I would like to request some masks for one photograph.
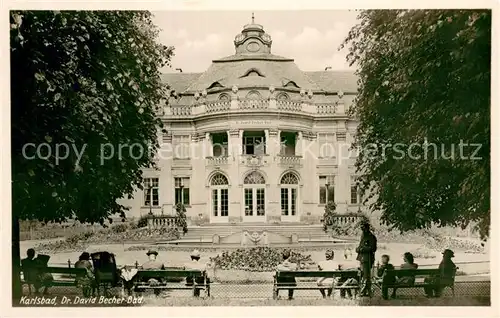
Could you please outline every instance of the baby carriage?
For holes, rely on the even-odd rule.
[[[108,295],[109,288],[118,286],[119,280],[119,272],[116,263],[114,254],[107,252],[97,252],[91,254],[93,264],[96,283],[99,292],[101,286],[103,289],[104,295]]]

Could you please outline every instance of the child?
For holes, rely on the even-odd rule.
[[[382,279],[382,295],[383,299],[387,300],[388,298],[388,288],[384,286],[390,285],[394,285],[395,279],[394,275],[387,273],[387,270],[394,270],[394,266],[393,265],[389,263],[390,259],[389,255],[384,254],[381,258],[382,265],[378,267],[377,274],[378,277]],[[394,290],[393,288],[393,293],[392,297],[394,297]]]
[[[335,271],[339,269],[339,264],[334,261],[334,251],[328,249],[325,253],[326,260],[322,261],[318,263],[318,269],[322,271]],[[317,282],[318,286],[328,286],[328,297],[332,296],[334,282],[334,278],[321,277]],[[323,298],[327,298],[326,297],[325,289],[320,289],[320,293],[322,294]]]

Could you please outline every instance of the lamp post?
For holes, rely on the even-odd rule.
[[[153,216],[152,209],[152,190],[153,188],[151,184],[149,187],[149,193],[148,193],[150,197],[149,198],[149,215]]]

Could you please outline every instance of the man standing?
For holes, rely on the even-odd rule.
[[[360,266],[362,274],[362,281],[360,295],[363,297],[371,297],[371,272],[375,259],[375,253],[377,249],[377,240],[375,236],[371,231],[369,222],[366,220],[361,221],[361,228],[362,232],[361,239],[359,245],[356,249],[356,251],[358,254],[357,259],[360,263]]]

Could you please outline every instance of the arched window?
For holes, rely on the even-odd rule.
[[[259,172],[255,171],[253,171],[245,177],[244,182],[244,184],[265,184],[265,180],[263,176]]]
[[[254,76],[265,77],[259,70],[255,68],[252,68],[248,70],[241,76],[239,77],[241,78],[249,76]]]
[[[228,217],[229,204],[228,197],[228,189],[229,183],[227,177],[221,173],[217,173],[212,176],[210,181],[211,193],[211,197],[212,215],[215,220],[222,217]]]
[[[260,99],[261,97],[260,93],[257,91],[250,91],[246,96],[247,99],[254,100]]]
[[[218,82],[215,82],[211,84],[207,89],[218,88],[223,88],[224,86]]]
[[[253,171],[244,178],[244,187],[243,191],[244,199],[244,217],[247,221],[256,220],[264,220],[265,218],[266,203],[265,196],[265,180],[264,176],[260,173],[256,171]]]
[[[299,178],[295,173],[291,172],[286,172],[282,177],[280,181],[281,195],[281,206],[282,216],[287,217],[294,217],[298,215],[297,211],[297,207],[299,184]]]
[[[230,99],[229,95],[225,93],[221,93],[223,94],[220,94],[218,99],[221,101],[229,101]]]

